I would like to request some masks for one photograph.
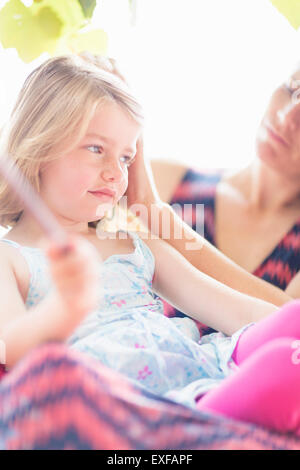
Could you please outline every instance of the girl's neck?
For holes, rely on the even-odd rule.
[[[44,233],[41,229],[37,222],[30,215],[23,212],[23,213],[17,223],[8,233],[6,238],[9,238],[18,242],[23,245],[37,247],[41,246],[42,241],[46,238]],[[65,219],[59,218],[58,221],[66,232],[76,234],[87,237],[96,230],[88,226],[88,222],[73,222]]]

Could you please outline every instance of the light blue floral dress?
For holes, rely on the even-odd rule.
[[[205,336],[200,339],[198,330],[194,321],[188,318],[168,318],[163,315],[163,306],[161,300],[152,292],[152,281],[154,273],[155,261],[151,251],[138,235],[132,232],[123,233],[132,237],[134,245],[133,253],[112,255],[103,262],[99,281],[102,292],[102,298],[96,310],[87,315],[66,342],[73,349],[80,351],[97,359],[106,366],[122,373],[135,383],[153,392],[191,407],[195,407],[195,399],[216,386],[237,368],[231,357],[240,335],[250,324],[242,328],[231,337],[218,333]],[[28,263],[31,276],[26,306],[29,308],[39,303],[54,286],[49,273],[48,259],[40,249],[23,246],[9,240],[1,239],[19,250]]]

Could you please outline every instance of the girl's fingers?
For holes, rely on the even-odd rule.
[[[76,251],[76,247],[73,241],[70,240],[67,245],[60,247],[56,245],[52,244],[47,244],[49,245],[45,248],[46,254],[47,256],[53,260],[58,260],[61,258],[65,259],[66,255],[67,256],[73,255]]]
[[[63,263],[79,260],[85,261],[87,262],[98,257],[98,261],[100,261],[100,256],[94,246],[84,239],[76,239],[69,239],[69,243],[64,247],[59,247],[53,244],[49,245],[46,249],[46,253],[49,258],[56,263]]]

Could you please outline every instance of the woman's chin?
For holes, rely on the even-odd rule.
[[[297,174],[300,178],[300,165],[295,166],[291,160],[291,156],[288,154],[278,154],[274,148],[266,142],[257,144],[256,150],[257,150],[256,154],[258,159],[267,167],[271,169],[275,172],[279,174],[288,178],[294,178]]]
[[[269,143],[266,141],[262,142],[257,142],[256,147],[256,154],[259,159],[266,164],[270,164],[274,169],[278,164],[278,155],[275,148]]]

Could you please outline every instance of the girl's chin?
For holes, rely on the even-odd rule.
[[[108,203],[103,203],[99,204],[96,210],[96,216],[99,218],[97,219],[104,217],[111,217],[113,213],[115,205],[115,204],[106,202]]]

